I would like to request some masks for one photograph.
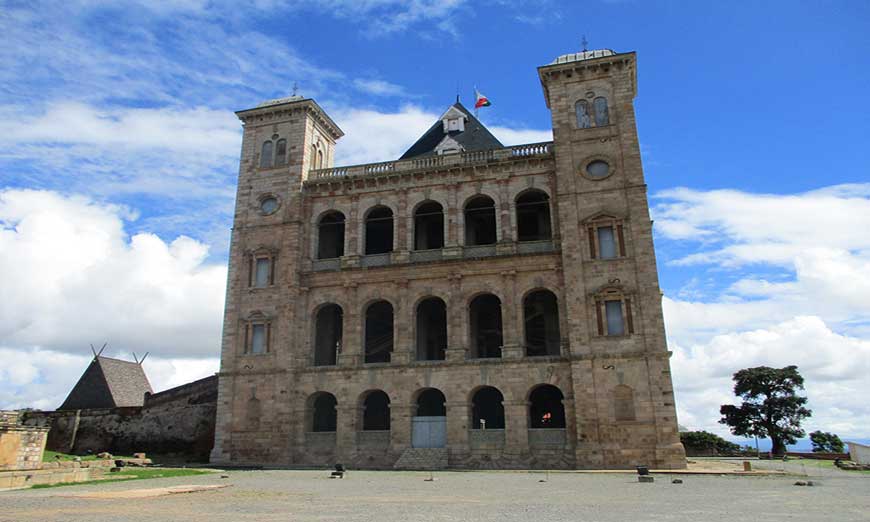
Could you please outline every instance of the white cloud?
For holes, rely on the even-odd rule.
[[[363,79],[356,79],[353,83],[356,88],[364,92],[378,96],[401,96],[405,95],[405,90],[402,86],[382,80],[377,80],[371,79],[367,80]]]
[[[487,127],[505,146],[535,143],[550,141],[553,139],[551,130],[520,129],[516,129],[500,126]]]
[[[336,165],[348,165],[395,160],[435,122],[440,115],[428,112],[418,107],[410,105],[392,113],[368,109],[341,108],[334,111],[334,119],[345,132],[345,136],[341,138],[336,147]]]
[[[153,234],[140,233],[128,238],[124,230],[124,218],[131,215],[120,207],[96,203],[83,197],[65,197],[53,192],[25,190],[3,190],[0,194],[0,267],[4,282],[0,288],[0,346],[19,348],[39,347],[52,351],[80,353],[91,343],[109,342],[116,350],[143,352],[149,351],[158,357],[215,357],[219,352],[226,270],[224,264],[206,265],[207,246],[182,235],[168,243]]]
[[[870,424],[870,409],[863,397],[870,383],[870,236],[860,232],[870,227],[870,184],[853,184],[788,195],[754,194],[733,190],[701,191],[677,188],[654,195],[657,236],[679,242],[682,251],[698,250],[674,263],[691,275],[685,294],[693,299],[666,297],[663,302],[670,347],[675,353],[672,365],[682,425],[726,433],[725,427],[717,424],[719,405],[733,402],[731,375],[739,369],[761,365],[778,366],[797,364],[806,379],[807,392],[814,415],[804,425],[856,437],[867,436],[866,426]],[[698,293],[699,281],[722,280],[727,276],[738,276],[733,284],[708,287]]]

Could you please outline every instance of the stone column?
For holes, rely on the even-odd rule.
[[[356,433],[360,409],[357,405],[340,405],[336,407],[337,411],[336,444],[336,457],[343,459],[349,459],[356,451]]]
[[[445,403],[447,416],[447,447],[454,451],[469,451],[469,434],[468,436],[470,405],[466,402],[453,401]]]
[[[408,318],[408,311],[409,307],[408,298],[408,279],[403,279],[394,281],[399,296],[394,313],[394,343],[393,352],[391,355],[391,362],[395,364],[406,364],[413,359],[410,352],[412,343],[410,337],[411,327]]]
[[[390,261],[394,264],[409,262],[410,258],[408,243],[409,230],[407,216],[407,189],[398,189],[396,193],[398,197],[397,211],[393,221],[394,225],[393,250]]]
[[[393,451],[399,452],[411,446],[411,417],[413,416],[414,406],[406,404],[390,403],[390,411],[391,447]]]
[[[444,209],[445,215],[444,215],[446,231],[445,238],[445,245],[443,251],[443,258],[462,258],[462,249],[459,234],[463,232],[460,225],[462,209],[458,207],[457,196],[457,183],[448,183],[446,186],[448,192],[447,199],[447,208]]]
[[[358,298],[358,292],[356,283],[351,282],[344,285],[346,292],[349,310],[345,310],[343,329],[343,335],[341,351],[338,355],[338,365],[344,367],[354,367],[359,365],[362,361],[361,352],[361,321]]]
[[[523,349],[522,344],[519,338],[519,329],[517,321],[516,271],[510,270],[501,273],[503,282],[503,286],[504,292],[502,298],[502,329],[503,341],[502,358],[507,359],[517,359],[523,357]]]
[[[355,195],[351,197],[351,206],[349,215],[346,217],[345,228],[345,247],[344,256],[341,261],[342,267],[355,267],[359,266],[359,259],[361,252],[361,248],[359,236],[359,228],[360,228],[358,215],[359,211],[359,197]]]
[[[512,205],[508,188],[508,178],[498,179],[498,202],[496,202],[496,209],[498,220],[498,237],[497,252],[502,255],[509,255],[515,253],[515,236],[513,228],[513,222],[511,213]]]
[[[506,401],[502,402],[505,412],[505,449],[513,453],[524,454],[529,452],[528,435],[528,403],[524,400]]]
[[[468,336],[465,328],[467,312],[461,291],[461,284],[462,276],[459,274],[453,274],[448,276],[450,283],[450,288],[449,293],[446,298],[448,329],[448,344],[446,352],[446,360],[453,362],[460,362],[466,360],[467,348],[467,340]]]

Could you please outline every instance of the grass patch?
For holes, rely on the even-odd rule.
[[[167,478],[208,474],[212,472],[197,469],[175,468],[125,468],[116,474],[123,475],[123,477],[79,482],[66,482],[54,484],[40,484],[30,487],[33,489],[40,489],[69,486],[133,481],[138,480],[160,478]],[[104,476],[111,477],[113,474],[108,473]]]
[[[84,461],[102,460],[97,458],[95,454],[82,456],[62,453],[53,451],[45,450],[43,456],[43,462],[68,461],[73,461],[75,458],[79,458]],[[132,459],[132,456],[113,455],[113,459]]]

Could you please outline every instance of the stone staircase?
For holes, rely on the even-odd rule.
[[[393,466],[397,470],[435,470],[446,469],[448,466],[448,452],[446,448],[407,448]]]

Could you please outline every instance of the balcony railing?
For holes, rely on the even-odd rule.
[[[450,154],[377,163],[313,170],[309,171],[308,180],[334,180],[359,176],[382,175],[441,167],[459,166],[519,158],[552,156],[553,150],[553,142],[536,143],[520,145],[483,151],[475,151],[456,154]]]

